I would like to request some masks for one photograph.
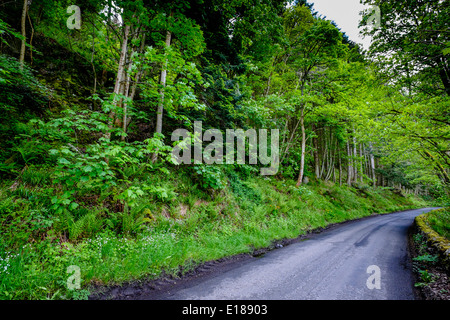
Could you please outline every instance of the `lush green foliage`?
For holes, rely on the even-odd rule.
[[[285,0],[215,0],[133,1],[87,0],[78,2],[82,12],[81,29],[67,28],[69,1],[42,0],[30,2],[23,20],[23,3],[12,1],[0,4],[0,232],[0,297],[8,299],[87,299],[89,286],[157,276],[163,271],[177,273],[181,264],[185,271],[199,263],[269,245],[275,239],[294,237],[312,229],[367,215],[426,205],[423,198],[448,205],[450,179],[448,89],[445,81],[448,76],[448,10],[437,0],[421,7],[420,1],[383,1],[381,28],[366,30],[376,38],[369,55],[343,35],[333,23],[318,17],[304,0],[288,7]],[[191,131],[195,121],[202,121],[202,129],[280,129],[280,168],[275,177],[260,177],[259,165],[175,165],[172,159],[171,132],[182,127]],[[75,264],[82,269],[82,290],[71,291],[66,287],[67,267]],[[447,215],[432,220],[438,230],[449,231]],[[404,25],[388,23],[404,16]],[[433,35],[429,52],[426,45],[428,33]],[[419,15],[422,23],[413,21]]]
[[[446,238],[450,240],[450,211],[448,208],[442,211],[433,212],[428,215],[428,222],[431,228],[437,232],[437,233]]]
[[[19,237],[20,229],[24,238],[37,232],[48,235],[37,245],[30,245],[23,241],[21,247],[14,251],[2,242],[1,269],[0,291],[3,298],[50,299],[72,298],[77,299],[85,298],[91,284],[114,283],[147,277],[155,278],[163,271],[177,274],[181,265],[186,272],[199,263],[268,246],[273,240],[295,237],[312,229],[347,220],[369,215],[375,212],[381,213],[423,205],[412,197],[403,198],[383,189],[360,190],[322,184],[298,188],[291,182],[253,178],[244,180],[231,170],[230,182],[233,187],[225,190],[213,199],[202,188],[193,186],[188,174],[179,174],[176,179],[170,179],[162,173],[146,174],[129,189],[136,193],[135,203],[125,215],[118,212],[77,209],[78,218],[44,211],[24,211],[6,215],[6,211],[15,212],[20,207],[12,205],[12,196],[4,196],[0,199],[1,217],[13,219],[14,223],[2,221],[2,235]],[[66,269],[70,264],[81,267],[83,291],[71,291],[66,288]],[[50,230],[57,230],[64,227],[56,217],[67,219],[69,237],[63,241],[51,236]],[[25,192],[13,191],[16,201],[27,202]],[[141,188],[142,181],[146,181],[151,188]],[[136,208],[145,208],[139,215]],[[162,179],[166,180],[164,185],[157,183]],[[140,196],[139,188],[146,196]],[[19,243],[17,238],[11,242]],[[81,236],[85,239],[76,241]]]

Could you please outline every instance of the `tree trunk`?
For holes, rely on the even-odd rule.
[[[335,158],[333,150],[333,138],[332,131],[330,128],[330,136],[329,149],[329,153],[327,156],[328,161],[328,165],[327,174],[325,178],[325,181],[327,181],[331,178],[334,171],[334,158]]]
[[[21,33],[23,38],[21,43],[20,58],[19,56],[20,69],[23,70],[25,54],[26,46],[26,20],[28,8],[28,0],[24,0],[22,13],[21,24]]]
[[[347,165],[347,185],[350,186],[351,186],[352,182],[353,174],[354,173],[352,163],[352,151],[350,147],[350,143],[351,142],[347,141],[347,158],[348,156]]]
[[[363,183],[364,168],[363,161],[363,155],[362,144],[360,144],[359,147],[359,156],[360,172],[360,182]]]
[[[436,61],[438,61],[438,65],[440,66],[439,75],[444,86],[445,91],[449,97],[450,95],[450,70],[448,70],[446,62],[443,58],[440,58]]]
[[[373,153],[373,147],[371,142],[369,143],[370,149],[370,156],[369,154],[370,162],[371,176],[373,181],[373,185],[375,188],[376,184],[376,180],[375,167],[375,163]]]
[[[127,128],[127,115],[128,107],[127,102],[126,100],[123,104],[123,112],[122,127],[124,135],[121,136],[121,141],[125,141],[125,136]],[[130,76],[131,68],[131,62],[127,73],[127,78],[124,90],[124,96],[128,97],[129,95],[130,90],[131,74]]]
[[[165,96],[164,89],[166,84],[167,70],[167,66],[168,62],[167,59],[166,59],[162,68],[160,76],[160,82],[161,86],[160,95],[160,99],[157,110],[157,114],[156,127],[155,133],[162,133],[163,112],[164,110],[164,100]],[[171,43],[171,38],[172,36],[171,31],[167,30],[166,35],[165,44],[166,48],[170,47]],[[152,154],[152,162],[155,162],[157,159],[157,153]]]
[[[162,124],[164,105],[164,88],[166,84],[167,70],[167,60],[166,60],[160,74],[160,83],[162,87],[160,91],[160,101],[158,105],[157,114],[156,132],[158,133],[162,133]],[[171,32],[167,30],[165,43],[166,47],[170,47],[171,43]]]
[[[116,96],[121,93],[122,88],[122,84],[124,76],[125,65],[128,47],[128,39],[130,31],[130,26],[126,24],[124,31],[124,38],[122,43],[120,56],[117,74],[114,89],[114,103],[118,105],[120,104],[120,99]],[[110,113],[111,123],[109,132],[105,135],[109,140],[111,137],[111,132],[112,126],[114,122],[115,113],[113,109]]]
[[[297,187],[301,185],[303,181],[304,169],[305,156],[306,146],[306,135],[304,123],[304,108],[303,106],[301,110],[300,121],[301,131],[302,133],[301,150],[300,170],[297,183]]]
[[[318,141],[317,136],[316,136],[312,138],[313,146],[313,152],[315,171],[315,175],[317,180],[321,179],[320,178],[319,156],[318,153]],[[315,125],[313,124],[312,128],[315,134],[316,135],[317,135],[317,133]]]
[[[131,91],[130,93],[131,78],[130,71],[131,67],[131,63],[130,65],[128,75],[127,83],[126,96],[130,99],[128,100],[133,101],[136,93],[137,87],[139,80],[142,75],[143,72],[142,68],[137,72],[135,80],[132,86],[131,87]],[[127,113],[128,113],[128,107],[126,103],[124,104],[123,121],[123,132],[125,133],[127,132],[127,128],[131,120]],[[141,45],[139,49],[139,53],[143,53],[145,45],[145,39],[146,37],[144,33],[141,40]],[[124,141],[126,136],[122,136],[122,141]]]

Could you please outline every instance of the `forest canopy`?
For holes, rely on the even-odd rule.
[[[76,3],[79,13],[70,10],[71,1],[11,1],[1,4],[1,47],[2,123],[2,174],[12,175],[26,164],[53,160],[42,151],[30,151],[29,159],[20,152],[26,142],[13,139],[22,133],[37,139],[51,139],[30,134],[33,128],[56,127],[63,136],[58,142],[63,149],[69,143],[88,145],[114,145],[119,142],[140,143],[147,139],[160,139],[160,143],[169,146],[170,133],[177,128],[192,129],[193,121],[203,121],[203,128],[276,128],[281,130],[281,176],[297,179],[299,186],[305,177],[351,183],[365,182],[374,185],[404,187],[411,190],[444,190],[449,183],[449,76],[448,7],[443,1],[363,1],[379,8],[381,20],[376,28],[371,22],[372,11],[367,10],[361,23],[365,33],[373,37],[373,43],[368,53],[341,32],[335,24],[322,18],[309,3],[267,0],[261,1],[128,1],[87,0]],[[81,19],[77,28],[69,26],[76,18]],[[155,152],[151,154],[152,163],[158,158]]]

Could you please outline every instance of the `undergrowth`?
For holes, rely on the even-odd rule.
[[[112,173],[121,177],[116,184],[103,188],[95,183],[80,185],[74,191],[60,183],[52,183],[57,176],[52,168],[26,168],[16,180],[4,181],[0,189],[0,297],[4,299],[86,299],[92,285],[107,285],[145,278],[157,278],[162,272],[175,274],[181,265],[185,271],[203,262],[268,246],[275,240],[296,237],[313,229],[356,218],[426,205],[423,201],[412,196],[400,196],[381,188],[367,188],[362,197],[359,189],[316,182],[297,188],[294,181],[252,176],[252,168],[220,166],[200,172],[196,177],[196,168],[172,168],[169,172],[151,168],[143,168],[138,164],[129,164]],[[80,267],[80,290],[69,290],[67,284],[67,268],[73,265]],[[209,179],[220,178],[224,187],[215,189],[198,182],[209,174]]]

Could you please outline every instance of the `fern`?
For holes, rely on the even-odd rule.
[[[91,212],[81,217],[78,221],[70,220],[69,232],[69,236],[70,240],[74,240],[78,239],[81,235],[89,236],[94,234],[101,230],[103,225],[103,221],[99,216],[97,212]]]

